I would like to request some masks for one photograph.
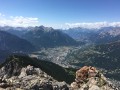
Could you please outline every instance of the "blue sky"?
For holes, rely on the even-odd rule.
[[[64,26],[65,23],[73,23],[71,24],[78,23],[86,23],[105,22],[119,22],[120,20],[120,0],[0,0],[0,13],[2,20],[10,22],[10,20],[11,20],[15,19],[15,22],[12,23],[16,23],[16,19],[24,20],[23,22],[26,20],[26,22],[22,24],[25,24],[29,18],[33,18],[33,22],[27,24],[35,23],[34,22],[34,20],[36,24],[35,25],[39,24],[42,25],[51,26],[56,28],[59,27]],[[22,23],[22,22],[23,21],[19,22]]]

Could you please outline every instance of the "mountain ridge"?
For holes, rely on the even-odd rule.
[[[34,50],[34,46],[29,42],[16,36],[11,34],[4,31],[0,31],[0,49],[2,50],[15,51],[27,51],[25,52],[29,51]]]

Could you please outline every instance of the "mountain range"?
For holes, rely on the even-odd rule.
[[[40,48],[48,48],[52,47],[65,46],[75,46],[80,45],[85,43],[83,42],[78,42],[72,38],[68,35],[64,33],[60,30],[56,29],[54,29],[51,27],[38,26],[34,27],[30,27],[26,28],[18,27],[14,28],[16,27],[11,27],[8,26],[4,27],[0,27],[2,31],[6,31],[7,32],[15,35],[23,39],[25,39],[33,44],[35,47]]]
[[[11,27],[7,26],[5,27],[0,27],[1,30],[5,31],[20,37],[27,40],[38,47],[48,47],[61,46],[67,46],[78,45],[78,43],[81,44],[86,43],[90,43],[101,44],[108,43],[112,42],[117,41],[120,39],[120,27],[104,27],[97,29],[90,29],[77,27],[75,28],[70,28],[65,30],[59,29],[54,29],[51,27],[37,26],[39,27],[29,27],[25,28],[21,27]],[[51,44],[48,46],[47,45],[47,44]],[[39,44],[41,45],[38,45]]]
[[[86,43],[90,43],[101,44],[108,43],[120,40],[120,27],[105,27],[98,29],[89,29],[77,27],[78,28],[71,28],[67,30],[63,30],[63,32],[67,34],[76,40],[83,41],[88,42]]]
[[[68,35],[64,33],[59,30],[54,30],[53,28],[43,27],[45,26],[42,26],[38,27],[32,28],[34,29],[29,31],[23,35],[23,38],[27,40],[37,47],[40,48],[44,47],[45,48],[55,47],[62,46],[73,46],[78,45],[80,44]]]

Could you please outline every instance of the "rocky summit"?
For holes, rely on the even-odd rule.
[[[72,83],[71,84],[72,89],[75,90],[119,90],[119,87],[114,86],[111,82],[107,80],[107,78],[94,67],[89,66],[85,66],[83,67],[76,72],[76,78],[74,82]]]
[[[19,58],[21,57],[16,56],[12,56],[10,60],[10,58],[4,63],[0,65],[0,90],[120,90],[119,87],[117,87],[110,82],[101,72],[94,67],[90,66],[85,66],[76,71],[76,77],[74,82],[72,81],[70,86],[69,84],[64,81],[66,80],[61,81],[56,78],[56,79],[47,72],[44,71],[42,64],[38,64],[42,67],[39,67],[35,66],[40,60],[34,65],[32,61],[32,59],[28,61],[27,59],[31,59],[25,56],[21,56],[22,59]],[[63,74],[66,74],[64,73],[60,73],[60,70],[57,72],[56,73],[60,74],[61,78],[64,78]],[[45,64],[44,65],[45,67],[50,68],[53,66],[45,66]],[[52,69],[54,73],[56,71],[53,69]],[[68,75],[66,78],[69,79]],[[36,61],[33,58],[34,62]],[[44,63],[49,63],[50,62],[46,62]],[[25,59],[27,60],[23,60],[23,58]],[[31,61],[32,63],[30,63]]]

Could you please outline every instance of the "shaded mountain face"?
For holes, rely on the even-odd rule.
[[[43,27],[45,26],[41,26],[39,27],[35,27],[33,30],[29,31],[25,34],[24,35],[23,37],[25,37],[23,38],[29,41],[34,45],[39,48],[44,47],[46,48],[51,47],[64,46],[68,46],[79,45],[79,43],[77,42],[72,38],[66,34],[58,30],[54,30],[53,28]]]
[[[0,63],[4,62],[4,61],[6,58],[7,57],[12,54],[12,52],[5,50],[0,50]]]
[[[35,49],[33,45],[29,42],[16,36],[11,34],[4,31],[0,31],[0,50],[5,50],[13,52],[26,52],[33,51]]]

